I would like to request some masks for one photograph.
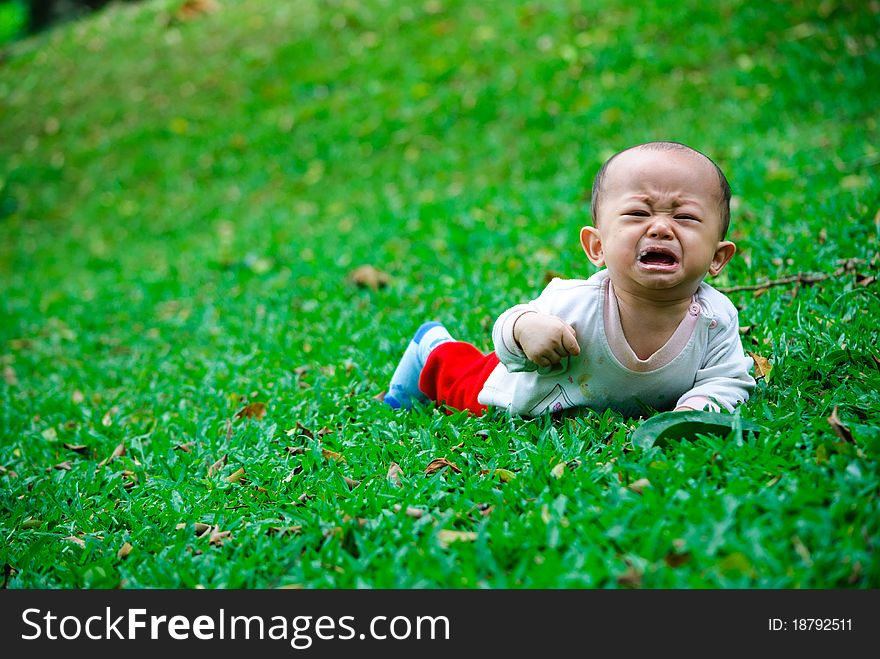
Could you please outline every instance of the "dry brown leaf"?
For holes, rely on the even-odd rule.
[[[651,486],[650,480],[646,478],[642,478],[635,481],[628,486],[628,489],[638,494],[642,494],[644,489]]]
[[[343,476],[343,478],[345,482],[349,488],[351,490],[360,485],[361,481],[356,480]]]
[[[399,504],[395,504],[393,508],[394,508],[395,512],[399,512],[404,511],[405,515],[412,518],[417,519],[421,518],[425,513],[425,511],[421,509],[413,507],[408,507],[405,509]]]
[[[228,454],[224,454],[221,458],[214,463],[208,468],[207,475],[210,478],[227,464],[228,460]]]
[[[241,467],[232,474],[226,478],[227,482],[232,483],[238,483],[242,480],[245,475],[245,471],[244,467]]]
[[[88,454],[88,448],[86,445],[76,444],[70,444],[66,443],[62,445],[66,449],[79,454],[86,455]]]
[[[246,418],[254,418],[258,420],[262,419],[266,416],[267,408],[266,404],[261,402],[255,402],[247,405],[235,414],[235,419]]]
[[[424,472],[426,476],[436,473],[447,467],[448,467],[455,473],[462,473],[462,470],[456,465],[450,461],[444,458],[436,458],[429,463],[425,469]]]
[[[129,555],[133,548],[133,546],[128,542],[124,542],[124,543],[117,553],[117,559],[125,559]]]
[[[768,359],[753,352],[748,352],[747,354],[752,357],[754,364],[754,370],[755,378],[758,379],[764,378],[765,382],[769,377],[773,367]]]
[[[231,537],[231,531],[220,531],[218,527],[213,529],[210,533],[209,540],[209,544],[217,546],[221,546],[225,540]]]
[[[310,439],[314,439],[314,433],[298,421],[295,426],[295,427],[285,431],[287,436],[304,436]]]
[[[191,453],[193,444],[192,442],[187,442],[187,443],[175,445],[172,450],[179,450],[187,453]]]
[[[372,397],[376,401],[384,403],[386,393],[388,393],[384,390]]]
[[[340,462],[346,462],[345,458],[340,453],[327,449],[322,448],[322,456],[323,458]]]
[[[83,539],[73,535],[66,537],[62,539],[76,544],[82,548],[85,548],[85,542]]]
[[[13,387],[18,385],[18,381],[16,373],[14,369],[9,365],[5,365],[3,371],[3,376],[4,380],[8,386]]]
[[[326,427],[323,427],[315,434],[320,438],[328,434],[333,434],[334,430],[330,428],[325,426]]]
[[[402,483],[400,477],[403,472],[399,465],[395,462],[392,462],[389,467],[387,474],[387,480],[392,484],[398,487],[402,487]]]
[[[123,440],[117,447],[116,447],[110,456],[101,462],[98,466],[99,468],[104,466],[118,457],[124,456],[126,452]]]
[[[349,280],[357,286],[363,288],[369,288],[375,291],[385,287],[391,282],[391,277],[386,273],[379,270],[371,265],[363,265],[350,272],[348,276]]]
[[[286,450],[289,455],[300,455],[306,453],[306,448],[301,446],[291,446],[286,448]]]
[[[74,390],[71,397],[73,403],[78,405],[84,402],[85,398],[82,392],[78,390]]]
[[[179,21],[191,21],[200,17],[214,12],[218,10],[219,6],[216,0],[185,0],[175,12],[174,17]]]
[[[72,462],[68,460],[53,465],[53,469],[58,470],[70,470],[72,467]]]
[[[226,441],[229,442],[233,435],[233,428],[231,419],[226,419],[225,425],[226,433]]]
[[[456,542],[474,542],[477,538],[477,532],[472,532],[451,530],[443,529],[438,532],[437,537],[439,542],[445,547]]]
[[[564,462],[561,462],[556,464],[550,472],[552,476],[558,479],[562,478],[566,470],[566,466]]]
[[[837,411],[837,406],[835,406],[831,415],[827,417],[827,421],[837,436],[845,442],[854,443],[854,440],[850,429],[844,425],[838,416]]]
[[[672,568],[676,568],[686,564],[691,561],[692,555],[686,548],[686,543],[682,538],[678,538],[672,541],[673,548],[668,552],[664,560],[667,565]]]
[[[198,537],[202,537],[213,528],[211,525],[205,523],[199,522],[194,523],[194,534]],[[188,523],[182,522],[176,525],[175,528],[178,530],[186,529]]]
[[[630,565],[624,573],[617,578],[618,585],[631,588],[641,588],[643,575],[634,567]]]

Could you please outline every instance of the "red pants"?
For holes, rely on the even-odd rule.
[[[429,399],[455,409],[469,411],[479,416],[486,410],[487,406],[480,404],[477,397],[487,379],[500,361],[494,352],[485,355],[474,346],[464,342],[448,342],[440,345],[431,352],[420,376],[419,388]]]

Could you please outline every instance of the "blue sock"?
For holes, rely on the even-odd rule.
[[[406,349],[392,376],[388,391],[385,395],[384,400],[390,407],[408,409],[416,402],[428,402],[427,398],[419,389],[419,380],[421,372],[431,351],[442,343],[454,340],[444,326],[439,322],[433,321],[421,325]]]

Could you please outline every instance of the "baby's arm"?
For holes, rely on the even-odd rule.
[[[738,405],[748,400],[751,392],[755,386],[755,381],[748,371],[753,360],[745,356],[739,336],[738,319],[734,310],[732,317],[722,316],[716,329],[710,331],[706,355],[700,368],[696,374],[694,386],[679,399],[675,411],[709,409],[713,411],[719,411],[721,407],[731,412]]]
[[[528,304],[520,304],[510,308],[500,315],[494,325],[492,335],[495,352],[510,373],[536,371],[547,373],[565,369],[565,359],[580,352],[574,328],[552,313],[557,305],[554,300],[558,301],[560,280],[553,280],[544,290],[540,296]]]

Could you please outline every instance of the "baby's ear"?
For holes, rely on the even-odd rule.
[[[599,230],[592,226],[586,226],[581,229],[580,238],[582,247],[587,257],[595,266],[600,267],[605,265],[604,255],[601,237]]]
[[[734,255],[736,251],[736,247],[734,243],[729,241],[723,241],[718,244],[711,264],[709,268],[709,274],[714,277],[719,274]]]

